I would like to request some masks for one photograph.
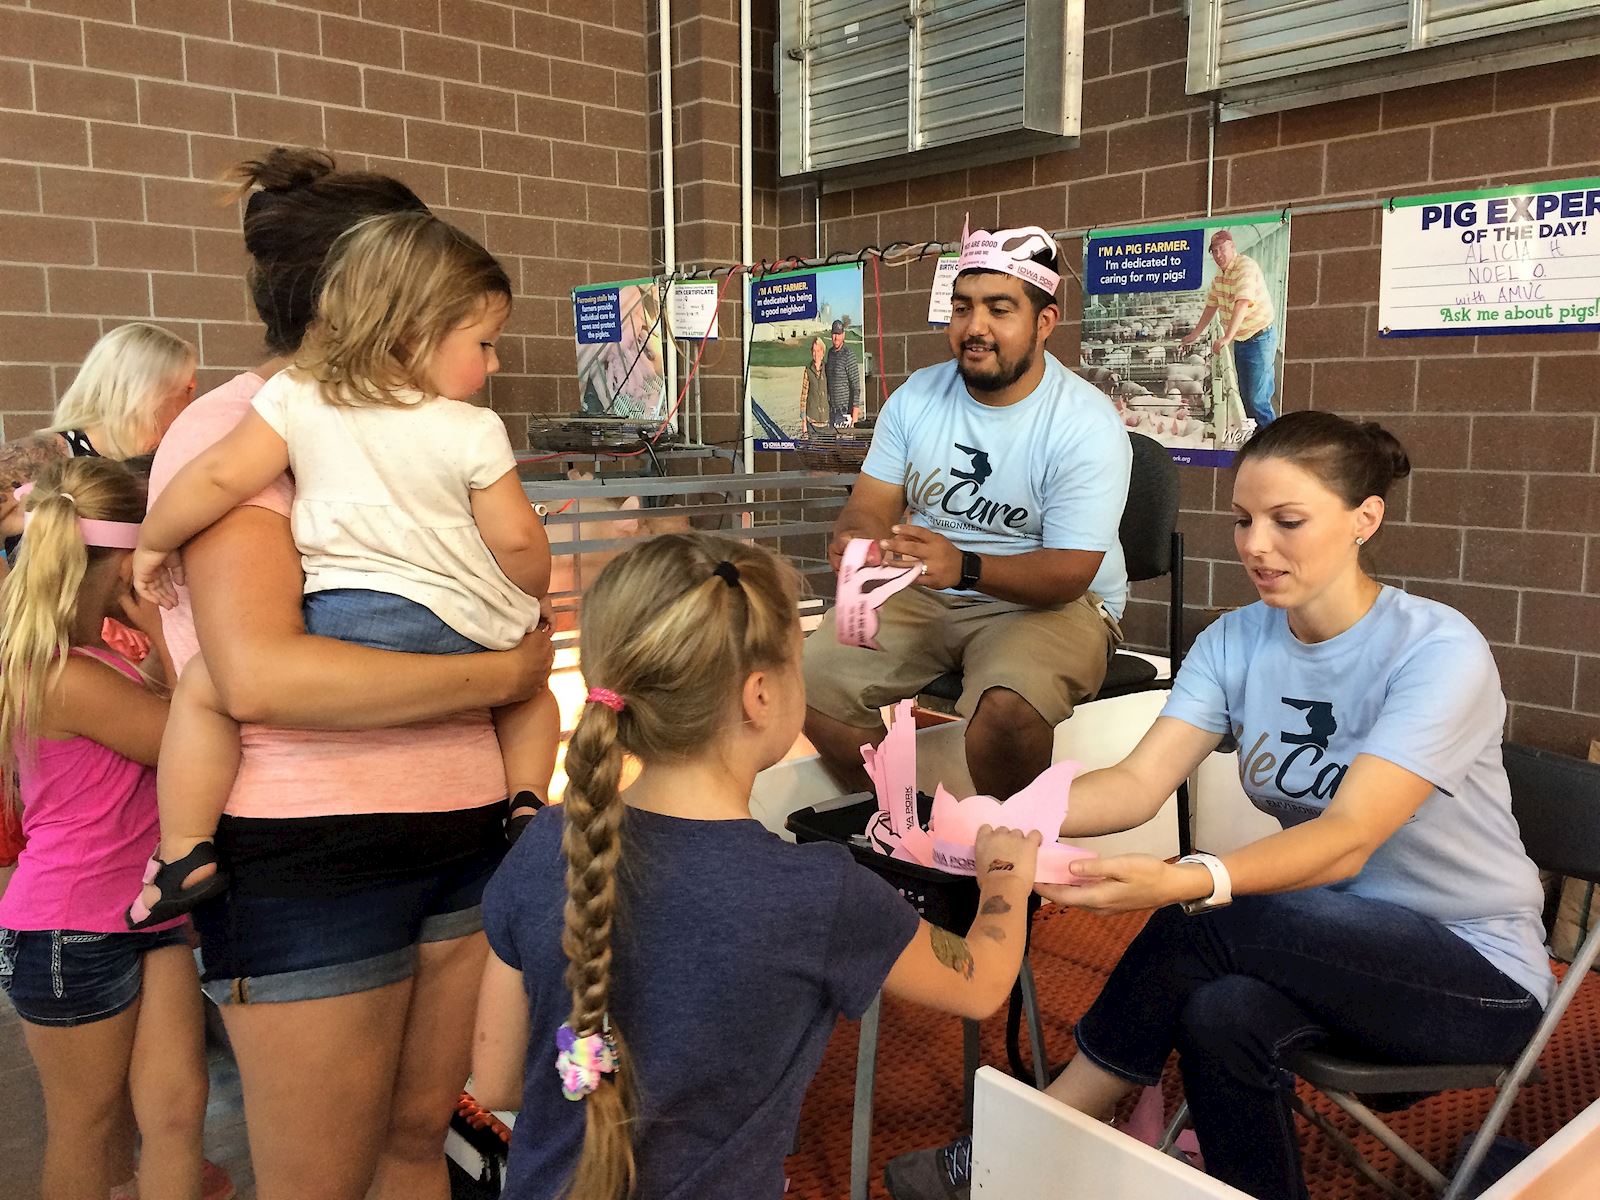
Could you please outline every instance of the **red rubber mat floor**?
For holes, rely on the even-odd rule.
[[[882,1012],[873,1136],[872,1197],[886,1197],[881,1180],[883,1164],[894,1154],[943,1142],[963,1131],[961,1022],[957,1019],[886,999]],[[1072,1027],[1094,998],[1122,949],[1142,925],[1144,914],[1105,918],[1048,909],[1035,919],[1032,954],[1047,1045],[1057,1067],[1073,1054]],[[1537,1146],[1600,1095],[1600,976],[1598,972],[1580,991],[1540,1061],[1547,1080],[1524,1087],[1502,1133]],[[841,1200],[848,1195],[850,1133],[858,1026],[841,1021],[804,1105],[796,1153],[787,1161],[791,1200]],[[1492,1092],[1455,1092],[1431,1098],[1388,1118],[1401,1135],[1437,1165],[1447,1164],[1461,1136],[1477,1128],[1492,1102]],[[1362,1200],[1380,1194],[1343,1162],[1321,1132],[1299,1123],[1312,1200]],[[1420,1200],[1428,1189],[1364,1133],[1356,1142],[1383,1171]],[[983,1062],[1004,1065],[1004,1013],[983,1023]],[[1179,1090],[1174,1059],[1164,1079],[1168,1113],[1175,1107]],[[1352,1135],[1355,1124],[1319,1097],[1313,1102]]]

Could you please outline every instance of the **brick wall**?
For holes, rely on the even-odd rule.
[[[1294,219],[1283,403],[1379,419],[1406,442],[1417,471],[1392,497],[1389,522],[1372,558],[1382,578],[1461,608],[1492,642],[1511,707],[1511,736],[1580,754],[1600,731],[1600,487],[1596,418],[1600,411],[1600,336],[1592,333],[1380,340],[1376,333],[1379,215],[1373,210]],[[966,211],[976,226],[1039,224],[1055,230],[1142,222],[1204,213],[1207,173],[1205,104],[1184,94],[1186,27],[1179,0],[1086,0],[1084,125],[1078,150],[822,195],[823,251],[929,237],[956,240]],[[1600,175],[1600,60],[1591,58],[1221,124],[1217,132],[1213,195],[1218,213],[1375,196]],[[1184,467],[1181,523],[1188,541],[1187,625],[1195,632],[1210,609],[1252,602],[1257,597],[1233,557],[1227,473]],[[889,383],[948,355],[943,335],[924,324],[931,264],[884,272],[885,358]],[[782,252],[811,252],[813,188],[802,182],[780,191]],[[1164,643],[1162,585],[1139,587],[1126,625],[1141,645]],[[1079,289],[1069,282],[1066,320],[1050,346],[1064,361],[1077,362]],[[1081,263],[1081,242],[1065,247]]]
[[[521,289],[491,398],[520,440],[522,413],[576,408],[570,286],[646,274],[660,261],[654,6],[649,0],[31,0],[0,0],[0,429],[9,437],[37,426],[91,342],[108,326],[140,316],[172,327],[200,345],[205,387],[262,357],[243,286],[237,210],[215,206],[209,180],[232,162],[276,142],[327,144],[344,162],[394,172],[507,260]],[[1577,752],[1600,733],[1600,479],[1596,473],[1600,337],[1590,334],[1381,341],[1376,337],[1377,213],[1299,217],[1293,224],[1285,403],[1381,418],[1408,442],[1418,471],[1397,493],[1374,563],[1386,578],[1461,607],[1494,643],[1512,705],[1512,736]],[[812,185],[778,179],[771,65],[778,0],[755,0],[756,257],[765,259],[927,237],[956,238],[964,212],[976,223],[1076,228],[1196,215],[1205,209],[1206,106],[1183,93],[1186,32],[1179,0],[1087,0],[1083,137],[1077,150],[823,195],[817,228]],[[1217,212],[1600,174],[1600,62],[1588,59],[1228,123],[1218,128],[1214,181]],[[738,0],[674,0],[678,254],[684,263],[725,262],[738,253]],[[1254,599],[1232,556],[1226,475],[1186,467],[1182,521],[1190,542],[1189,627],[1209,610]],[[885,375],[890,384],[947,354],[942,334],[924,323],[931,264],[882,271]],[[731,337],[709,351],[701,388],[709,442],[738,438],[739,346]],[[1160,642],[1159,588],[1140,588],[1127,625],[1141,644]],[[1052,350],[1076,360],[1075,293]],[[725,330],[738,328],[737,284],[722,312]]]
[[[94,340],[107,328],[136,317],[168,326],[200,347],[202,390],[265,357],[245,290],[238,208],[217,205],[212,179],[233,163],[278,143],[326,145],[344,165],[391,172],[502,258],[519,290],[490,398],[521,445],[527,412],[577,408],[569,290],[575,283],[640,276],[653,262],[650,99],[644,1],[474,0],[34,0],[0,0],[0,427],[8,438],[37,428]]]

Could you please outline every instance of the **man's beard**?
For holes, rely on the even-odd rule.
[[[1030,370],[1037,345],[1037,340],[1014,361],[1008,363],[1000,354],[997,344],[985,345],[995,355],[995,365],[992,371],[980,373],[969,370],[960,356],[957,357],[958,373],[967,386],[978,391],[990,393],[1001,391],[1015,383]]]

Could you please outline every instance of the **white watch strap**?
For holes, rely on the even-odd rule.
[[[1212,878],[1213,890],[1209,896],[1194,902],[1197,906],[1206,908],[1221,907],[1232,902],[1231,878],[1223,862],[1216,855],[1204,852],[1197,852],[1178,858],[1179,863],[1195,863],[1205,867]]]

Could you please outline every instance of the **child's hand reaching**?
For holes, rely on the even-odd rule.
[[[1038,832],[1024,832],[1006,827],[994,828],[985,824],[978,831],[975,849],[976,877],[981,892],[1000,876],[1020,881],[1025,890],[1033,888],[1037,867],[1037,857],[1042,838]]]
[[[134,589],[139,596],[164,608],[174,608],[178,599],[176,589],[183,582],[180,558],[177,552],[165,553],[141,547],[133,552],[131,563]]]

